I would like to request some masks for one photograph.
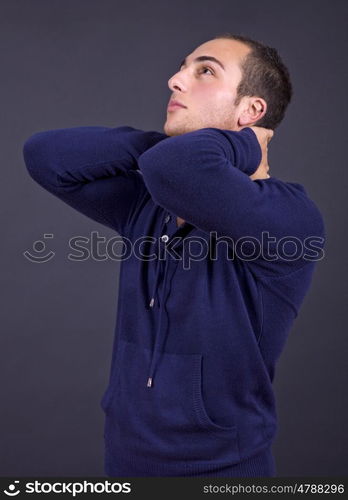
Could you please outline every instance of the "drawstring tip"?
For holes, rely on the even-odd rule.
[[[152,377],[149,377],[147,383],[147,387],[151,387],[152,385]]]
[[[151,298],[151,300],[149,304],[149,307],[153,307],[154,303],[154,298]]]

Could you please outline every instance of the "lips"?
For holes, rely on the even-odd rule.
[[[166,109],[170,110],[169,109],[186,108],[183,104],[176,100],[170,100],[168,104],[168,108]]]

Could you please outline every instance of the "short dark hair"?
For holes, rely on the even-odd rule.
[[[282,120],[293,93],[289,72],[280,57],[276,49],[243,35],[237,35],[229,33],[223,33],[214,37],[217,39],[224,38],[239,41],[247,45],[251,50],[243,60],[241,64],[242,77],[237,89],[237,97],[234,104],[238,105],[243,96],[258,96],[263,98],[267,104],[267,111],[263,117],[252,125],[264,127],[270,129],[275,129]]]

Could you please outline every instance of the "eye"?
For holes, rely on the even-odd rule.
[[[202,71],[206,70],[210,71],[212,75],[214,75],[214,71],[209,67],[205,66],[203,66],[199,69],[202,70],[204,70]]]

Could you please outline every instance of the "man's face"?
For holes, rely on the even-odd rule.
[[[244,57],[251,49],[241,42],[227,39],[213,39],[202,44],[186,57],[186,63],[168,80],[168,85],[172,92],[171,99],[175,99],[187,107],[177,107],[167,110],[167,118],[163,128],[165,134],[170,136],[177,135],[203,128],[212,127],[234,130],[244,128],[237,122],[243,105],[243,99],[237,107],[234,103],[237,93],[237,88],[242,76],[239,64]],[[208,60],[195,62],[194,60],[202,56],[214,57],[223,64],[224,69],[216,62]]]

